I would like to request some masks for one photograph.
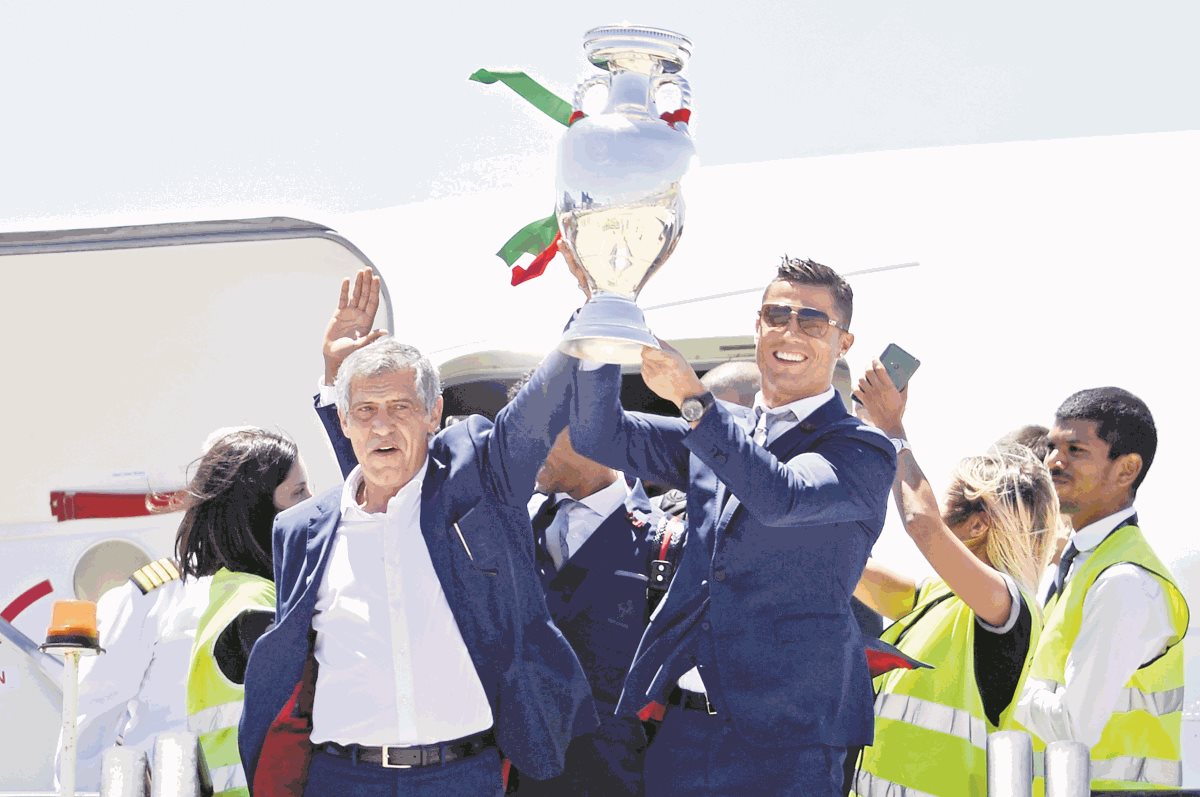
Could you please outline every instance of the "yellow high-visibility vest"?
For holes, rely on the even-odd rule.
[[[873,745],[865,748],[852,794],[867,797],[951,797],[987,794],[986,744],[988,733],[1011,726],[1011,714],[1029,671],[1042,625],[1034,600],[1022,593],[1031,614],[1031,639],[1012,702],[1001,715],[999,726],[990,723],[976,682],[974,644],[977,623],[975,613],[940,580],[924,584],[918,592],[913,610],[887,628],[880,637],[918,660],[933,665],[934,669],[894,670],[876,678],[875,737]]]
[[[1180,737],[1184,690],[1184,671],[1181,641],[1186,632],[1189,620],[1187,603],[1168,570],[1151,549],[1137,526],[1125,525],[1108,536],[1071,574],[1061,593],[1052,597],[1045,610],[1045,630],[1035,655],[1028,686],[1060,691],[1064,689],[1066,661],[1082,627],[1084,601],[1090,588],[1104,571],[1118,564],[1135,564],[1160,581],[1175,632],[1165,653],[1138,669],[1128,680],[1096,745],[1091,749],[1092,789],[1127,789],[1150,790],[1180,787],[1182,776]],[[1044,794],[1042,755],[1045,742],[1033,734],[1035,765],[1035,794]]]
[[[244,696],[244,686],[230,681],[222,672],[214,657],[214,646],[220,634],[238,615],[247,610],[274,610],[276,602],[275,586],[272,582],[255,575],[236,572],[223,568],[213,576],[208,607],[200,619],[193,646],[188,678],[186,703],[189,729],[197,734],[211,774],[215,797],[250,797],[238,750],[237,734]]]

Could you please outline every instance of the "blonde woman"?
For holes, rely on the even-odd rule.
[[[990,732],[1006,726],[1031,662],[1041,623],[1033,595],[1060,520],[1055,489],[1045,465],[1025,446],[1000,446],[983,455],[964,459],[955,471],[942,508],[908,445],[902,419],[907,394],[895,390],[885,369],[876,361],[854,391],[870,420],[901,448],[893,494],[905,529],[939,576],[921,584],[869,560],[855,596],[894,622],[881,638],[935,669],[893,671],[877,678],[875,743],[861,757],[852,792],[864,796],[901,793],[897,786],[932,795],[986,794],[986,736]]]

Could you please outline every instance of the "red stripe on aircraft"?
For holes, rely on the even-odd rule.
[[[10,623],[31,604],[51,593],[53,589],[50,580],[45,580],[31,587],[12,601],[0,614],[0,618]]]

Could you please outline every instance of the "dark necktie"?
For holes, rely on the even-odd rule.
[[[545,540],[547,551],[555,565],[556,570],[561,570],[570,555],[567,540],[569,511],[577,502],[566,497],[556,505],[554,517],[546,531],[546,536]]]
[[[752,434],[752,440],[757,444],[761,446],[766,446],[768,420],[769,416],[762,407],[756,406],[754,409],[756,422]]]
[[[1061,557],[1053,585],[1049,591],[1044,605],[1047,605],[1054,596],[1062,593],[1066,578],[1072,563],[1079,552],[1072,539],[1067,545]]]

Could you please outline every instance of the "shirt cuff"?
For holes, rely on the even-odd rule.
[[[1011,596],[1011,604],[1010,613],[1004,624],[1000,626],[993,626],[977,616],[976,621],[980,627],[989,632],[1000,635],[1007,634],[1015,625],[1020,613],[1020,608],[1023,600],[1015,582],[1009,575],[1003,573],[999,574],[1004,580]]]
[[[332,405],[336,403],[336,394],[334,386],[325,384],[323,377],[318,381],[318,401],[317,406],[322,407]]]
[[[594,371],[599,369],[605,365],[605,363],[582,359],[581,359],[578,366],[580,371]]]

